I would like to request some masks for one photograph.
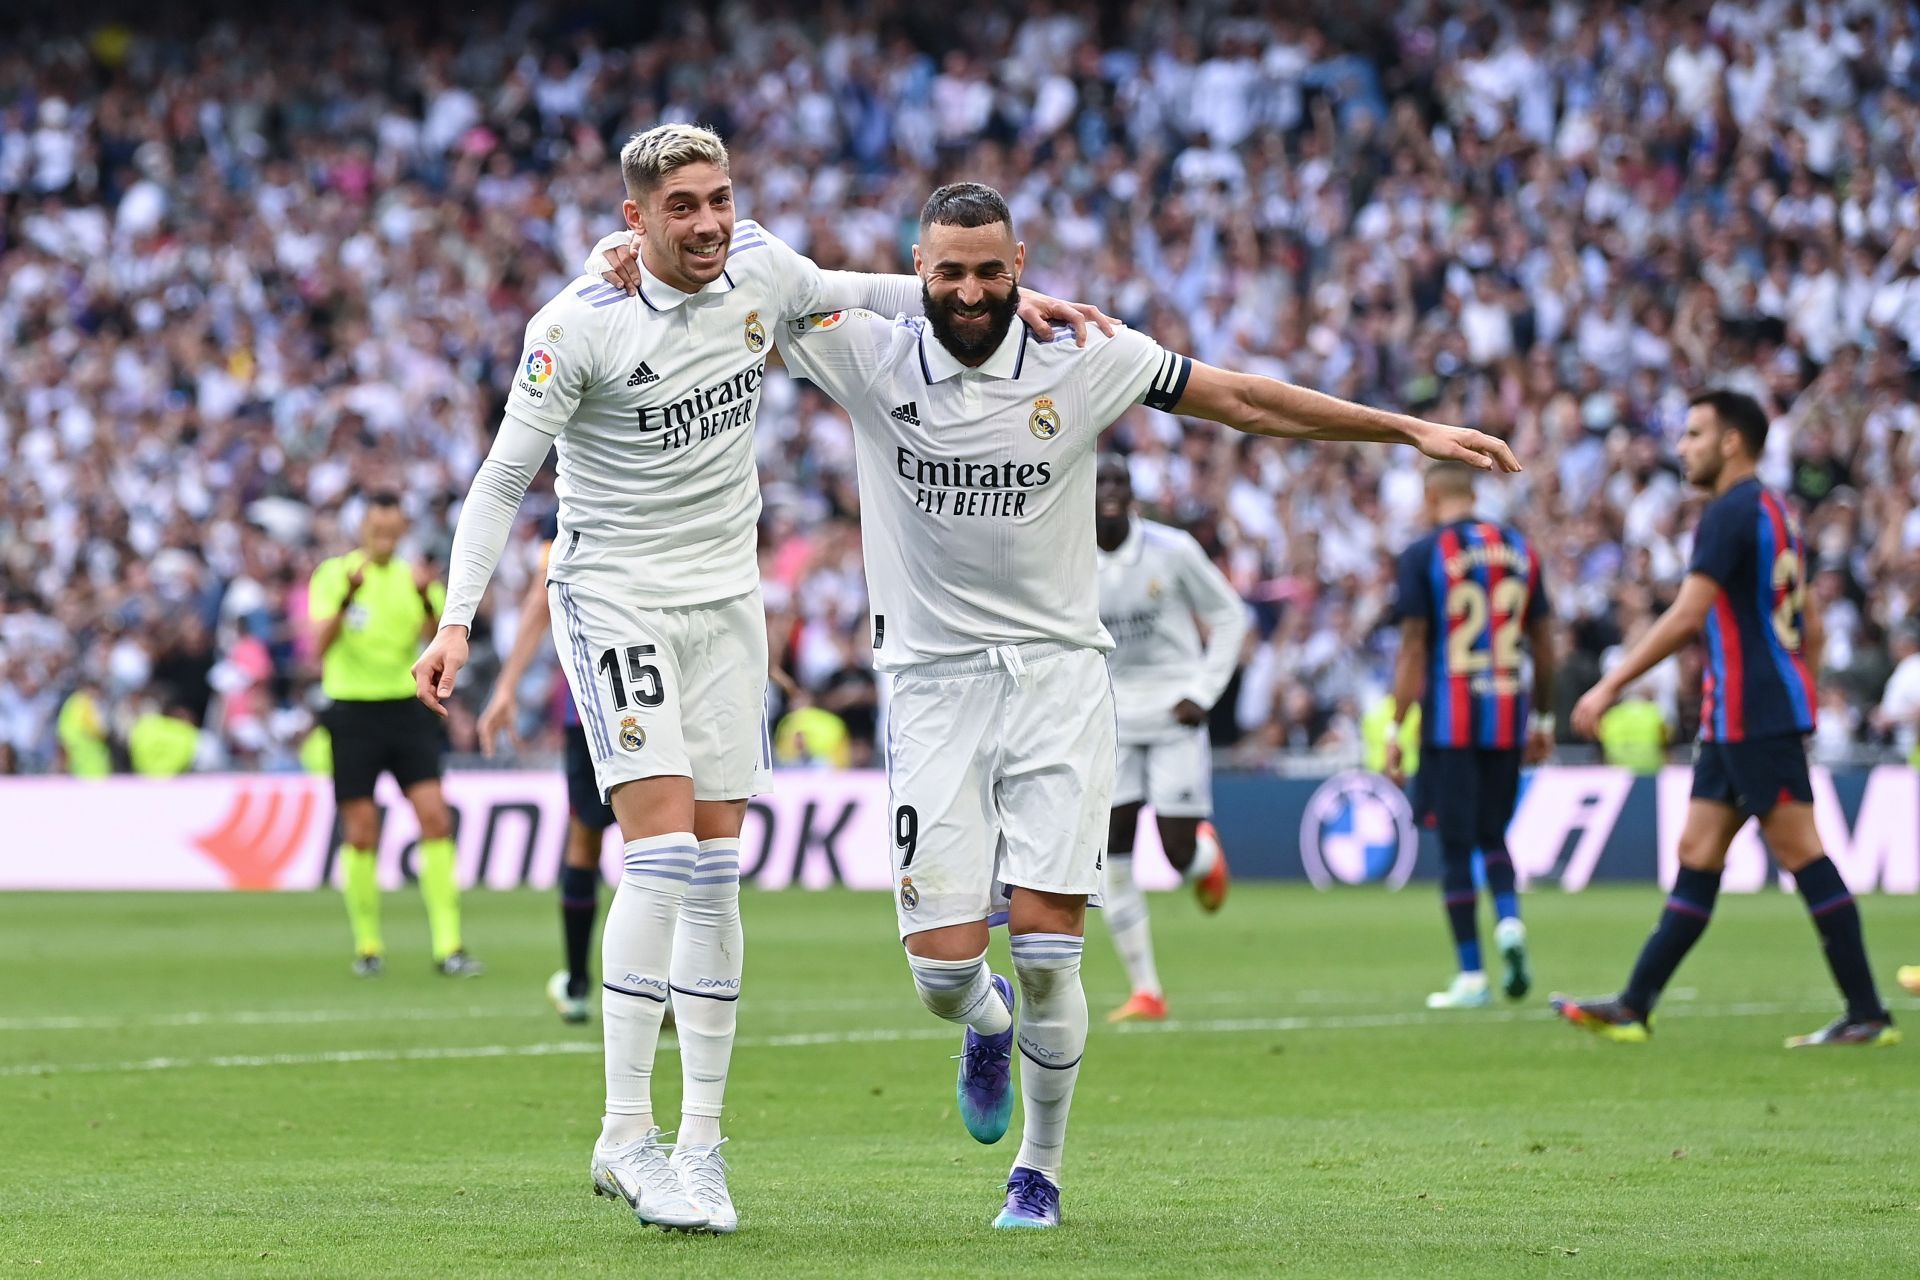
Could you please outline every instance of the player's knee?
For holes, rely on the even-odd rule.
[[[923,1006],[937,1017],[952,1020],[964,1013],[973,999],[972,992],[979,968],[985,958],[984,948],[978,956],[958,959],[938,959],[907,953],[910,971],[916,992]]]
[[[372,849],[378,840],[378,817],[371,805],[362,806],[356,805],[343,809],[341,816],[342,838],[348,846],[359,849]]]
[[[450,811],[444,801],[435,801],[419,807],[417,811],[422,840],[442,840],[452,837],[452,828]]]
[[[1030,1006],[1045,1000],[1063,988],[1078,984],[1084,941],[1080,936],[1056,933],[1029,933],[1016,935],[1010,940],[1016,977]]]

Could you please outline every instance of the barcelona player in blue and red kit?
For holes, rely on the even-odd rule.
[[[1770,425],[1759,403],[1740,393],[1713,390],[1693,400],[1680,449],[1688,480],[1714,494],[1699,523],[1690,569],[1673,604],[1574,709],[1574,728],[1590,736],[1623,688],[1698,634],[1706,647],[1701,727],[1690,806],[1680,842],[1678,875],[1658,925],[1646,943],[1626,987],[1615,1000],[1581,1001],[1555,996],[1553,1006],[1566,1020],[1617,1041],[1643,1042],[1659,995],[1711,919],[1729,846],[1749,817],[1756,818],[1773,857],[1794,876],[1820,937],[1829,966],[1847,1011],[1821,1031],[1790,1039],[1787,1045],[1892,1045],[1900,1038],[1871,978],[1858,908],[1834,863],[1824,854],[1815,826],[1804,738],[1814,727],[1821,635],[1818,613],[1804,612],[1805,554],[1798,529],[1781,497],[1765,488],[1754,473]]]
[[[1529,712],[1523,636],[1531,649],[1534,704],[1544,703],[1553,676],[1548,604],[1537,555],[1517,529],[1474,518],[1474,472],[1458,463],[1437,463],[1427,470],[1426,499],[1435,530],[1408,547],[1400,557],[1396,609],[1402,636],[1394,689],[1396,722],[1389,736],[1387,773],[1400,782],[1398,718],[1421,704],[1422,750],[1413,795],[1417,819],[1441,844],[1443,898],[1460,968],[1448,989],[1428,996],[1428,1008],[1478,1008],[1492,1001],[1482,964],[1472,857],[1478,847],[1496,912],[1496,940],[1505,964],[1504,991],[1517,1000],[1531,987],[1513,867],[1505,835],[1515,809],[1523,751],[1536,764],[1551,751],[1551,722]]]

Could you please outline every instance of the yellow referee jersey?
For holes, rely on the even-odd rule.
[[[428,605],[415,585],[413,565],[396,556],[383,566],[373,563],[362,550],[326,560],[316,568],[309,585],[309,616],[314,623],[324,623],[345,612],[341,632],[322,658],[323,691],[335,701],[380,701],[410,698],[416,693],[411,668],[422,647],[423,626],[429,618]],[[427,589],[435,617],[444,606],[445,588],[436,581]],[[362,584],[348,604],[349,578],[356,568],[362,573]]]

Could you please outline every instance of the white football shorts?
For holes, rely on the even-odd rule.
[[[690,776],[697,800],[738,800],[765,789],[772,764],[765,715],[768,656],[764,608],[759,590],[713,603],[669,608],[647,608],[616,602],[563,583],[548,584],[554,640],[577,704],[602,796],[624,782],[666,775]]]
[[[1149,803],[1158,816],[1181,818],[1206,818],[1211,816],[1211,746],[1206,725],[1184,731],[1180,736],[1120,745],[1114,806]]]
[[[1104,655],[1088,648],[1050,642],[1005,646],[968,658],[925,664],[895,673],[887,725],[892,857],[900,935],[990,918],[1006,907],[1006,890],[1015,886],[1098,899],[1114,780],[1117,725]]]

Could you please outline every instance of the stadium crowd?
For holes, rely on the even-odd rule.
[[[44,770],[123,742],[143,715],[197,725],[200,766],[295,767],[314,714],[316,663],[303,627],[307,573],[349,544],[368,491],[403,493],[416,554],[443,566],[454,512],[498,419],[526,320],[619,220],[618,144],[661,119],[701,120],[728,137],[741,210],[826,266],[902,271],[925,192],[961,175],[1009,194],[1035,288],[1099,304],[1197,358],[1508,435],[1528,470],[1484,488],[1484,513],[1516,522],[1540,547],[1562,639],[1561,712],[1678,585],[1696,509],[1672,455],[1689,393],[1719,383],[1754,392],[1776,417],[1764,474],[1800,507],[1828,638],[1820,750],[1830,759],[1889,742],[1911,751],[1920,721],[1920,638],[1908,629],[1920,591],[1920,16],[1904,2],[1512,5],[1489,0],[1313,3],[978,3],[956,11],[850,0],[768,16],[753,6],[358,11],[317,25],[260,11],[213,23],[166,2],[129,27],[49,13],[0,49],[0,322],[10,375],[0,382],[0,770]],[[1214,723],[1216,743],[1249,765],[1297,752],[1350,756],[1390,671],[1392,555],[1419,529],[1422,482],[1410,450],[1280,446],[1137,409],[1113,431],[1149,511],[1195,531],[1260,621]],[[851,732],[835,758],[867,759],[875,722],[848,422],[811,388],[772,375],[760,417],[764,575],[785,704],[834,711]],[[554,499],[538,484],[490,598],[453,733],[466,750]],[[1692,736],[1698,671],[1677,662],[1642,685],[1675,741]],[[528,732],[551,749],[561,693],[550,662],[527,677]]]

